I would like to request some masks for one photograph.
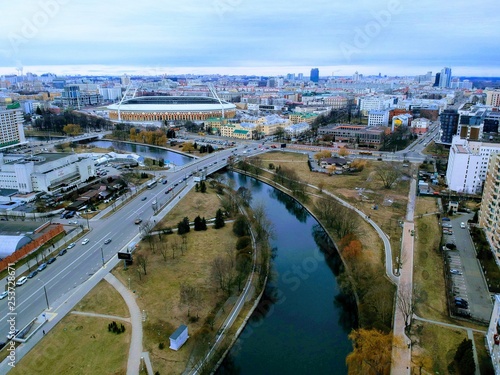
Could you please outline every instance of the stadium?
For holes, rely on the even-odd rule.
[[[209,118],[220,117],[231,118],[235,116],[236,112],[236,106],[228,102],[210,97],[170,96],[146,96],[142,97],[134,97],[108,106],[110,120],[138,122],[146,122],[172,120],[182,120],[201,121]]]

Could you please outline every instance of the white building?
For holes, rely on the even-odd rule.
[[[288,134],[293,137],[295,137],[311,129],[311,125],[309,123],[305,122],[300,122],[302,123],[293,124],[284,128],[284,132]]]
[[[95,175],[94,161],[90,158],[83,158],[76,154],[62,153],[43,153],[31,156],[15,155],[8,155],[0,154],[0,188],[17,190],[21,193],[30,193],[36,191],[41,191],[52,194],[58,192],[64,187],[76,185],[87,180]]]
[[[493,310],[488,329],[486,339],[488,349],[492,362],[495,374],[500,375],[500,350],[499,346],[500,342],[500,295],[496,294],[495,297]]]
[[[489,90],[485,90],[486,96],[486,105],[490,106],[499,107],[500,107],[500,90],[495,90],[487,89]]]
[[[413,133],[418,134],[423,134],[427,132],[431,124],[431,121],[427,119],[422,117],[423,118],[418,118],[414,119],[411,123],[411,128]]]
[[[23,124],[24,120],[22,110],[18,109],[14,109],[10,110],[0,110],[0,149],[6,147],[21,143],[25,143],[26,141],[24,133]]]
[[[175,351],[179,350],[189,337],[188,334],[188,327],[185,325],[180,325],[178,329],[170,336],[170,349],[177,350]]]
[[[446,177],[446,181],[450,190],[458,192],[462,192],[470,194],[475,194],[480,192],[486,177],[489,161],[491,154],[500,152],[500,144],[472,141],[462,139],[458,136],[454,136],[452,140],[449,156]]]
[[[389,116],[389,111],[385,110],[377,111],[374,110],[369,112],[368,121],[368,126],[372,127],[383,126],[388,126]]]
[[[99,94],[102,95],[103,100],[110,100],[114,101],[119,100],[122,98],[122,94],[121,87],[102,87],[100,88],[99,89]]]

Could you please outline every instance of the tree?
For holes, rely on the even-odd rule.
[[[160,242],[159,250],[165,262],[167,261],[168,249],[168,237],[165,237],[161,243]]]
[[[229,294],[230,292],[233,281],[233,274],[234,268],[232,265],[233,262],[227,257],[218,256],[212,261],[211,266],[211,276],[214,282],[218,285],[218,289],[219,289]]]
[[[180,286],[180,304],[187,306],[188,311],[187,312],[187,316],[190,317],[190,308],[197,305],[200,299],[200,294],[198,289],[194,286],[184,282]]]
[[[405,329],[407,332],[411,328],[411,324],[413,315],[415,309],[413,301],[413,293],[411,285],[407,284],[402,284],[398,286],[397,297],[396,304],[397,302],[397,307],[402,314],[404,318],[405,322]]]
[[[80,125],[74,124],[68,124],[63,127],[63,132],[69,135],[73,136],[81,133],[81,130]]]
[[[473,345],[472,340],[465,338],[459,345],[455,354],[454,359],[458,369],[459,369],[461,375],[474,375],[476,367],[473,356]]]
[[[344,157],[348,156],[350,153],[348,149],[344,147],[342,147],[338,152],[339,156]]]
[[[394,183],[401,177],[402,173],[398,166],[392,163],[384,162],[375,168],[375,171],[382,183],[384,188],[391,189]]]
[[[146,255],[144,254],[138,254],[136,257],[136,261],[139,268],[140,270],[141,268],[145,276],[146,274],[147,276],[147,271],[148,259]]]
[[[187,217],[183,217],[185,218],[177,224],[178,231],[177,234],[182,235],[189,232],[190,230],[189,220]]]
[[[370,330],[362,329],[354,330],[348,336],[353,343],[353,351],[347,356],[346,361],[348,368],[348,374],[356,375],[360,374],[369,375],[384,375],[389,374],[390,370],[393,342],[393,337],[392,333],[387,333],[374,329]],[[395,345],[402,345],[401,338],[394,338]]]
[[[185,142],[183,145],[182,150],[183,152],[187,152],[190,153],[195,150],[193,143],[189,142]]]
[[[250,190],[242,186],[240,187],[239,187],[236,193],[243,205],[248,206],[249,206],[252,199],[252,194]]]
[[[246,248],[246,247],[251,245],[252,242],[250,237],[248,236],[239,237],[236,243],[236,250],[240,250]]]
[[[201,227],[202,220],[200,216],[198,215],[194,220],[194,230],[197,231],[204,230]]]
[[[249,234],[248,222],[247,218],[243,215],[238,215],[234,221],[233,224],[233,233],[234,233],[239,237],[245,236]]]
[[[205,181],[200,181],[200,189],[201,193],[205,193],[207,189]]]
[[[220,209],[218,209],[216,213],[215,221],[214,223],[214,227],[215,229],[219,229],[225,226],[225,223],[222,210]]]
[[[354,211],[340,203],[332,197],[327,197],[327,198],[320,200],[315,204],[314,209],[318,217],[328,229],[334,230],[338,237],[342,238],[349,234],[355,234],[359,227],[359,216]]]
[[[362,243],[357,239],[352,239],[342,250],[342,255],[347,259],[358,259],[361,254],[362,250]]]
[[[314,155],[314,159],[317,160],[318,164],[319,164],[320,160],[326,158],[330,158],[331,156],[331,152],[327,150],[324,150],[319,152],[315,154]]]

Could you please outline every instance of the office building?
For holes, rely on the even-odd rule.
[[[318,68],[315,68],[311,69],[310,77],[310,81],[317,83],[319,82],[319,70]]]
[[[20,109],[13,109],[9,110],[0,110],[0,149],[6,147],[11,146],[17,144],[26,142],[24,134],[23,124],[24,120],[22,110]]]
[[[451,68],[447,67],[444,67],[441,71],[439,81],[439,87],[444,88],[450,88],[451,86],[451,75],[452,73]]]
[[[385,110],[374,110],[369,112],[368,119],[368,127],[388,126],[389,116],[389,111]]]
[[[458,133],[457,132],[459,120],[459,113],[455,110],[450,110],[448,109],[443,111],[440,115],[441,128],[440,129],[440,142],[442,143],[451,144],[453,136]]]

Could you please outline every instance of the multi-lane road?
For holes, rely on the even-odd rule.
[[[76,246],[71,249],[64,255],[58,256],[57,260],[25,284],[16,288],[16,326],[19,330],[47,308],[44,285],[51,310],[61,304],[69,293],[88,279],[103,266],[103,257],[105,262],[115,256],[118,251],[125,249],[134,239],[138,239],[140,226],[133,223],[138,216],[144,221],[154,220],[153,201],[159,209],[172,200],[177,199],[179,193],[193,177],[194,172],[205,170],[208,175],[227,165],[227,158],[233,154],[243,154],[248,155],[265,151],[260,149],[247,148],[241,147],[220,151],[195,160],[183,167],[177,167],[175,172],[168,172],[162,173],[168,182],[143,191],[132,200],[105,218],[89,221],[91,230],[83,237],[76,242]],[[0,335],[6,336],[9,328],[7,310],[7,299],[0,300]],[[90,239],[86,245],[81,244],[84,238]],[[110,244],[103,244],[106,239],[111,239]],[[164,193],[172,188],[169,194]],[[68,220],[58,220],[64,223]]]

